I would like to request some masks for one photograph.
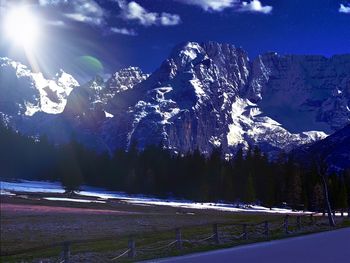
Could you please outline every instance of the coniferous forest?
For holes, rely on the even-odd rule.
[[[296,209],[306,209],[314,211],[323,210],[323,189],[315,164],[304,167],[282,152],[273,162],[256,147],[250,147],[248,151],[238,150],[234,158],[227,160],[223,159],[220,149],[214,150],[210,156],[204,156],[198,151],[184,155],[176,155],[160,146],[150,146],[139,152],[135,142],[128,151],[118,150],[111,156],[107,154],[99,154],[74,141],[68,144],[57,146],[53,145],[44,137],[35,140],[19,134],[7,128],[0,126],[0,165],[3,175],[8,178],[35,179],[60,181],[68,193],[77,190],[83,184],[106,188],[110,190],[123,191],[130,193],[149,194],[161,197],[169,197],[184,198],[202,202],[213,201],[259,203],[269,207],[286,205]],[[336,209],[347,208],[350,201],[350,170],[336,174],[327,174],[327,181],[330,194],[332,207]]]

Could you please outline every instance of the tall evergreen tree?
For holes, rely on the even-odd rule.
[[[248,203],[252,203],[256,201],[255,188],[253,178],[251,174],[249,174],[247,179],[246,188],[245,198],[244,201],[246,201]]]

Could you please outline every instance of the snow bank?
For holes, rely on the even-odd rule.
[[[46,197],[42,198],[46,200],[57,201],[66,201],[71,202],[88,203],[106,203],[105,201],[91,200],[83,199],[67,198],[48,197]]]
[[[63,193],[65,192],[60,183],[58,182],[35,181],[20,180],[19,181],[11,182],[0,181],[1,196],[2,194],[3,196],[3,191],[12,192],[21,192],[42,193]]]
[[[309,212],[293,211],[289,209],[277,208],[267,208],[262,206],[254,205],[220,203],[200,203],[187,200],[171,199],[161,199],[150,196],[138,195],[131,195],[121,192],[106,191],[105,189],[85,186],[83,186],[82,189],[78,194],[81,198],[44,197],[44,199],[58,201],[81,202],[87,203],[91,202],[100,203],[105,203],[109,199],[117,199],[130,204],[161,206],[168,206],[178,208],[200,209],[205,210],[212,210],[232,212],[252,212],[289,214],[296,213],[304,213],[308,214]],[[13,192],[49,193],[64,193],[64,190],[59,182],[32,181],[20,180],[16,182],[8,182],[0,181],[1,185],[1,195],[13,195]],[[82,197],[93,197],[104,200],[95,200],[85,199]]]

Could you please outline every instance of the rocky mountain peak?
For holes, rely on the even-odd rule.
[[[147,79],[149,75],[142,72],[142,70],[138,67],[128,67],[123,69],[122,69],[113,74],[109,80],[107,81],[107,85],[109,89],[113,90],[114,93],[117,93],[131,89],[137,84]]]
[[[22,115],[31,116],[38,112],[43,112],[51,114],[57,114],[62,113],[66,105],[68,96],[73,89],[80,84],[70,75],[61,70],[54,79],[46,79],[42,73],[34,73],[26,66],[20,63],[7,58],[0,58],[0,77],[2,87],[0,91],[0,96],[7,99],[3,103],[2,112],[10,116]]]
[[[199,43],[195,42],[184,42],[175,46],[172,51],[169,57],[170,58],[177,60],[182,63],[178,63],[181,64],[186,65],[187,63],[192,61],[197,58],[197,56],[201,54],[205,56],[205,52]]]

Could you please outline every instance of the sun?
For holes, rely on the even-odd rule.
[[[33,48],[37,42],[40,32],[40,26],[38,20],[29,8],[25,6],[18,7],[14,7],[8,11],[4,21],[4,27],[5,35],[13,44],[21,46],[25,48]]]

